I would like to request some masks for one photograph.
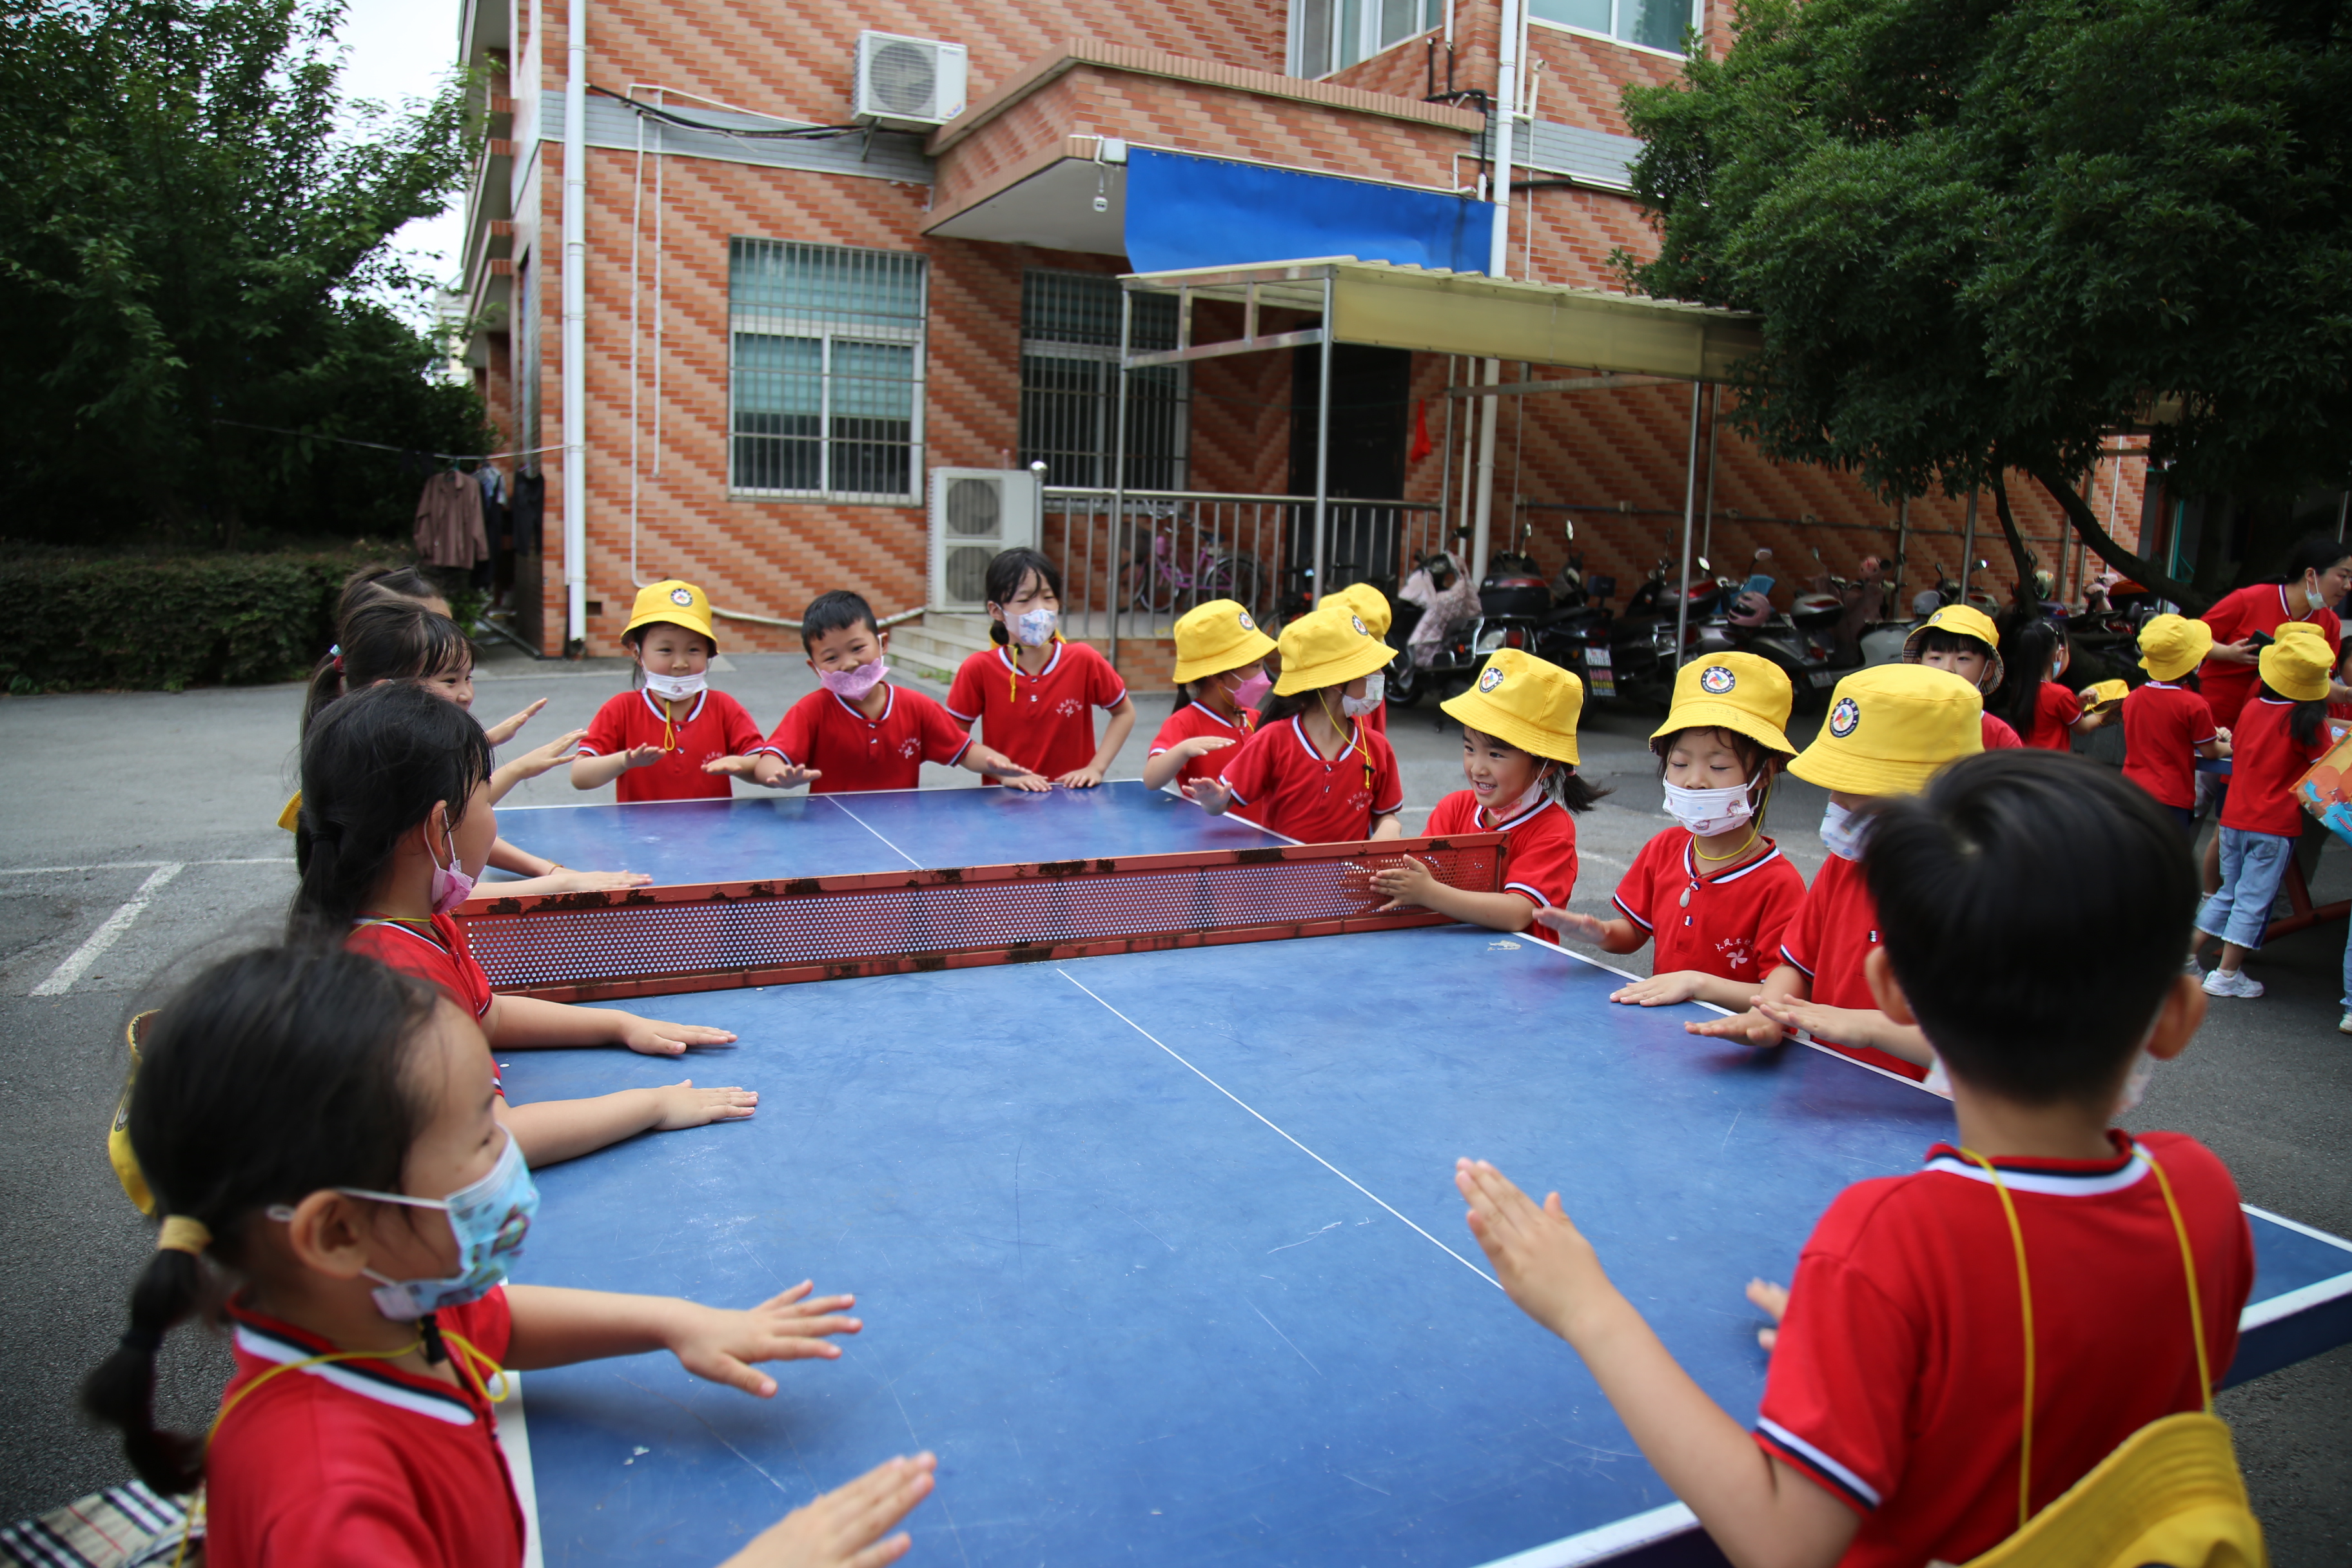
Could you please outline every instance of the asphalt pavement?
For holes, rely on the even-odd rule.
[[[0,1432],[0,1521],[28,1515],[128,1478],[118,1449],[75,1414],[73,1390],[121,1332],[128,1288],[152,1247],[152,1231],[120,1194],[102,1149],[124,1068],[123,1024],[204,961],[278,932],[292,884],[291,838],[273,825],[292,783],[299,687],[0,698],[0,1385],[12,1393]],[[2341,1235],[2352,1235],[2352,1038],[2336,1032],[2342,924],[2288,937],[2249,962],[2270,993],[2253,1002],[2218,999],[2192,1050],[2158,1071],[2133,1126],[2174,1128],[2201,1138],[2228,1162],[2247,1201]],[[2352,1563],[2352,1349],[2347,1347],[2221,1396],[2276,1564],[2302,1568]],[[1646,736],[1659,715],[1596,704],[1581,726],[1582,772],[1612,792],[1579,823],[1581,877],[1572,907],[1598,913],[1643,842],[1668,825]],[[564,665],[491,654],[479,670],[476,714],[490,722],[544,696],[550,706],[523,733],[530,743],[582,723],[628,679],[623,661]],[[1459,731],[1429,703],[1391,714],[1412,832],[1441,795],[1460,786]],[[196,1326],[179,1331],[166,1351],[158,1414],[183,1430],[202,1429],[229,1364],[219,1338]],[[798,657],[735,654],[713,676],[765,725],[815,683]],[[1809,879],[1819,865],[1822,791],[1790,779],[1770,805],[1770,830]],[[1170,697],[1139,696],[1140,718],[1112,776],[1135,777]],[[2329,840],[2312,888],[2321,901],[2352,896],[2352,852]],[[509,796],[515,805],[611,798],[572,791],[561,769]],[[972,773],[927,766],[926,785],[974,785]],[[1646,973],[1648,950],[1613,962]]]

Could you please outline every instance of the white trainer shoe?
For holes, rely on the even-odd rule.
[[[2218,967],[2207,974],[2203,982],[2203,989],[2210,995],[2247,999],[2258,998],[2263,994],[2264,985],[2244,974],[2242,971],[2234,972]]]

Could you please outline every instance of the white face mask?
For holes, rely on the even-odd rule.
[[[1488,809],[1496,823],[1510,822],[1535,806],[1543,799],[1546,783],[1550,775],[1550,768],[1542,769],[1521,795],[1507,803],[1500,803]]]
[[[1664,785],[1667,810],[1686,830],[1697,837],[1706,837],[1728,833],[1754,816],[1754,806],[1749,797],[1750,786],[1744,784],[1717,788],[1687,788],[1667,783]]]
[[[1058,622],[1058,612],[1053,608],[1036,607],[1023,613],[1011,623],[1011,634],[1017,643],[1024,647],[1041,647],[1050,642],[1055,636]]]
[[[1353,719],[1368,715],[1384,702],[1385,679],[1384,671],[1375,671],[1365,679],[1365,694],[1360,699],[1343,695],[1341,704],[1343,712]]]
[[[685,700],[700,694],[707,689],[707,673],[698,673],[682,676],[661,676],[646,670],[644,677],[646,689],[656,697],[670,700]]]
[[[1849,861],[1860,861],[1874,817],[1864,817],[1857,821],[1855,813],[1832,800],[1826,805],[1820,833],[1824,846],[1831,853]]]

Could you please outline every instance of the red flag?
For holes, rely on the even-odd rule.
[[[1417,462],[1433,450],[1433,445],[1427,429],[1426,399],[1416,403],[1415,428],[1408,456],[1408,462]]]

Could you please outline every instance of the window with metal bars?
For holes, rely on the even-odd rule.
[[[1108,489],[1112,485],[1121,291],[1114,277],[1032,268],[1024,273],[1019,426],[1021,463],[1045,462],[1048,485]],[[1185,488],[1189,437],[1187,366],[1152,366],[1134,372],[1129,379],[1125,472],[1129,489],[1181,489]],[[1138,350],[1173,348],[1176,341],[1176,301],[1171,295],[1136,295],[1131,347]]]
[[[920,491],[926,271],[921,256],[847,247],[735,237],[730,242],[730,488],[736,494],[810,496],[905,505],[919,503]]]
[[[1319,77],[1353,64],[1443,22],[1445,10],[1440,0],[1292,0],[1290,17],[1292,52],[1298,76]]]

